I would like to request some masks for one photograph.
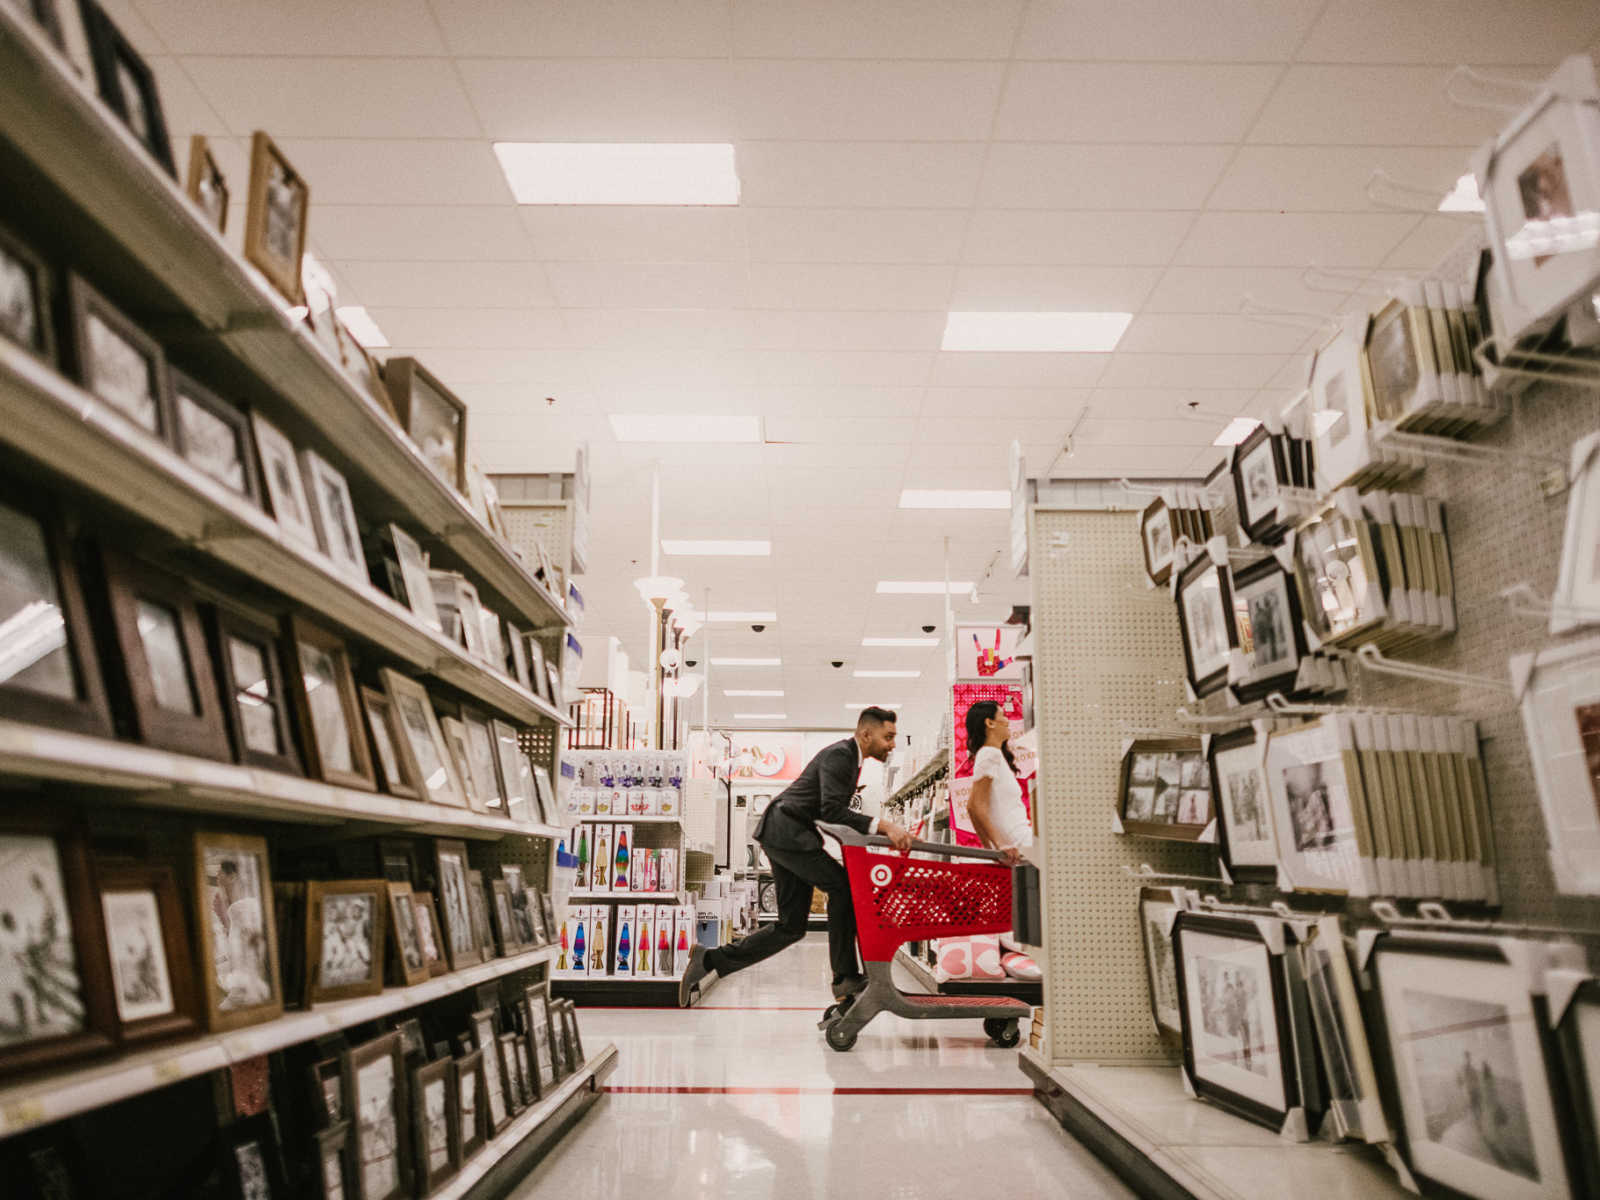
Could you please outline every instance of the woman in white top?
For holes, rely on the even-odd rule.
[[[965,715],[965,732],[973,763],[973,783],[968,808],[974,827],[985,846],[1006,852],[1013,863],[1021,860],[1020,850],[1032,843],[1031,825],[1015,770],[1015,760],[1008,743],[1011,730],[1010,722],[995,700],[975,702]]]

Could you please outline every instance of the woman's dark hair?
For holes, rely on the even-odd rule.
[[[974,758],[987,741],[986,721],[1001,715],[1000,703],[993,700],[980,700],[970,706],[964,718],[969,755]],[[1016,760],[1007,740],[1000,748],[1009,768],[1016,774]]]

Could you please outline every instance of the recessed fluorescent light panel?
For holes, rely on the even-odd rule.
[[[691,415],[673,414],[621,413],[608,416],[614,437],[620,442],[692,443],[759,443],[763,440],[762,421],[758,416],[719,414]]]
[[[1438,206],[1438,212],[1448,212],[1483,213],[1486,205],[1479,194],[1475,175],[1469,172],[1460,176],[1451,191],[1442,198]]]
[[[782,690],[759,690],[737,689],[724,689],[724,695],[728,697],[767,698],[783,698],[786,693]]]
[[[939,645],[939,639],[935,637],[864,637],[861,644],[865,647],[933,647]]]
[[[947,590],[951,595],[971,592],[974,586],[971,581],[952,581],[947,584],[942,581],[913,581],[881,580],[876,583],[876,594],[944,594]]]
[[[853,671],[853,676],[857,678],[897,678],[904,679],[919,678],[922,672],[918,670],[858,670]]]
[[[1248,438],[1260,422],[1254,419],[1245,417],[1236,417],[1226,426],[1213,442],[1214,446],[1222,447],[1238,445]]]
[[[337,316],[349,332],[361,346],[369,350],[389,347],[390,343],[365,306],[347,306],[336,308]]]
[[[740,187],[732,144],[602,143],[543,143],[495,142],[494,151],[519,205],[641,205],[726,206],[739,204]]]
[[[664,539],[660,540],[662,552],[671,555],[704,556],[771,556],[771,542],[767,540],[691,539]]]
[[[781,658],[735,657],[713,658],[709,659],[712,666],[723,667],[746,666],[750,667],[761,666],[781,666]]]
[[[786,713],[735,713],[733,719],[738,720],[787,720]]]
[[[1009,491],[976,489],[956,490],[929,490],[907,489],[902,491],[899,503],[901,509],[985,509],[1006,510],[1010,508],[1011,498]]]
[[[944,351],[984,352],[1109,352],[1115,349],[1132,318],[1128,312],[949,312],[941,346]]]

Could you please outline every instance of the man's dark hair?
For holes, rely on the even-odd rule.
[[[892,723],[897,723],[897,717],[895,713],[889,710],[874,706],[870,706],[862,710],[859,716],[857,728],[870,724],[877,725]]]

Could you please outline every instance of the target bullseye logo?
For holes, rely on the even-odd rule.
[[[878,863],[871,867],[869,874],[869,880],[875,887],[886,887],[892,881],[893,875],[892,869],[888,864]]]

